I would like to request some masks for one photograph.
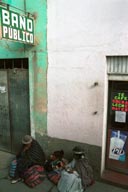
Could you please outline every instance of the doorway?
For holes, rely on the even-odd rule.
[[[109,87],[108,106],[108,116],[107,135],[107,148],[106,167],[107,169],[118,172],[124,174],[128,174],[128,82],[126,81],[109,81]]]
[[[107,102],[105,114],[106,118],[105,119],[104,139],[104,143],[103,152],[104,156],[102,159],[102,173],[101,178],[111,182],[112,183],[114,183],[125,186],[128,186],[127,179],[128,181],[128,85],[128,56],[108,56],[106,57],[107,65],[107,74],[106,78],[107,82],[106,91],[107,89],[106,96]]]
[[[30,134],[30,122],[29,91],[29,85],[28,64],[28,59],[24,58],[26,59],[1,59],[0,62],[0,123],[0,150],[6,151],[8,152],[15,153],[19,148],[21,144],[21,141],[22,137],[26,134]]]

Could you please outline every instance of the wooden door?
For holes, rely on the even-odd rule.
[[[111,170],[125,174],[128,174],[128,82],[122,81],[109,81],[109,86],[108,105],[108,116],[107,135],[107,142],[106,155],[107,153],[106,160],[106,168],[110,170]]]

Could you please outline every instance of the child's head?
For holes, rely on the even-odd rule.
[[[51,156],[51,160],[56,160],[57,159],[61,160],[62,159],[64,155],[64,151],[62,150],[58,151],[54,151],[52,155]]]

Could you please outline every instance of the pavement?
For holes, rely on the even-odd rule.
[[[15,184],[11,184],[10,180],[6,179],[8,178],[2,178],[4,179],[0,179],[0,192],[58,192],[57,187],[47,179],[46,179],[40,184],[33,188],[31,188],[27,186],[22,182],[19,182]],[[86,192],[127,192],[128,190],[126,189],[120,188],[115,186],[100,182],[94,182],[96,183],[86,189]]]
[[[42,183],[33,188],[28,187],[25,183],[21,182],[19,182],[15,184],[11,184],[11,182],[8,178],[8,174],[9,166],[8,166],[12,159],[14,158],[12,154],[4,153],[5,152],[0,152],[0,192],[58,192],[57,187],[46,178]],[[96,181],[95,184],[94,184],[86,189],[86,192],[128,192],[128,189],[119,188],[119,187],[112,185],[101,182]]]

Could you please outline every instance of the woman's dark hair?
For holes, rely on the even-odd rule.
[[[80,146],[75,146],[73,149],[74,154],[84,154],[84,149]]]
[[[75,159],[81,159],[85,154],[84,149],[80,146],[75,146],[73,149],[73,155]]]
[[[62,150],[58,151],[54,151],[53,154],[53,155],[60,160],[62,159],[64,155],[64,151]]]

